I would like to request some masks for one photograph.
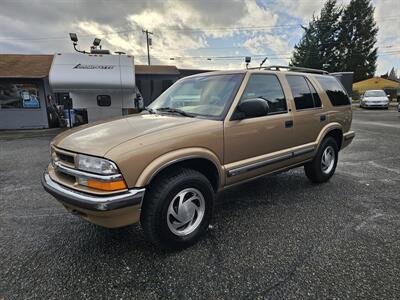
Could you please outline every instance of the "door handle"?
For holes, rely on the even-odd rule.
[[[326,115],[321,115],[320,118],[320,122],[322,122],[326,120]]]
[[[285,128],[292,128],[293,126],[293,120],[287,120],[289,121],[285,121]]]

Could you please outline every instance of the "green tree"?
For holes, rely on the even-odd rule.
[[[296,46],[290,64],[294,66],[298,66],[321,69],[323,68],[329,71],[336,71],[338,68],[338,52],[337,41],[340,27],[339,20],[342,13],[342,9],[337,7],[337,3],[336,0],[328,0],[325,3],[321,11],[320,16],[316,18],[313,15],[313,18],[307,27],[303,27],[304,31],[304,35],[300,41]]]
[[[339,71],[354,71],[354,81],[359,81],[373,76],[376,70],[377,50],[375,46],[378,29],[374,20],[374,8],[370,0],[351,0],[348,6],[344,8],[337,7],[337,0],[327,0],[318,17],[313,17],[311,21],[307,27],[303,27],[304,31],[304,35],[297,45],[296,43],[290,65],[297,66],[324,69],[330,72]]]
[[[374,8],[370,0],[351,0],[348,6],[344,9],[342,18],[340,24],[340,32],[338,38],[338,43],[340,51],[340,69],[343,71],[354,71],[354,81],[357,82],[372,77],[376,71],[377,49],[375,46],[378,29],[374,19]]]
[[[317,35],[318,47],[318,54],[320,61],[321,67],[326,70],[330,72],[339,71],[339,59],[340,49],[337,44],[338,37],[340,32],[340,25],[339,21],[342,14],[342,8],[337,7],[337,3],[336,0],[328,0],[324,5],[321,11],[320,18],[316,22]]]
[[[292,66],[304,67],[313,68],[319,68],[322,66],[318,58],[315,58],[319,55],[318,51],[318,47],[317,32],[315,24],[316,20],[313,16],[313,20],[309,23],[308,27],[303,26],[304,34],[302,38],[299,43],[295,45],[295,49],[290,64]]]
[[[393,66],[388,76],[388,79],[395,80],[397,80],[397,75],[395,70]]]

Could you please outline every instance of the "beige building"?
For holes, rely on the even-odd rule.
[[[374,78],[367,79],[353,84],[353,91],[359,94],[363,94],[366,90],[384,90],[394,98],[395,98],[399,95],[400,89],[400,82],[395,81],[379,77],[372,77]]]

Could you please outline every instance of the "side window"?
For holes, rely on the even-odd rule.
[[[347,94],[342,86],[336,78],[328,76],[315,76],[315,78],[326,92],[329,98],[332,105],[335,106],[350,105],[350,100]]]
[[[97,105],[102,107],[106,106],[110,106],[111,104],[111,97],[108,95],[98,95],[97,98]]]
[[[287,108],[286,101],[282,88],[278,79],[275,75],[265,74],[253,74],[250,78],[244,91],[241,98],[241,101],[247,99],[256,98],[260,98],[268,102],[269,108],[269,114],[274,114],[283,113],[287,112]]]
[[[314,108],[314,103],[313,96],[311,92],[308,84],[306,80],[303,76],[295,75],[287,75],[286,77],[288,81],[290,87],[294,98],[296,109],[297,110],[307,109]]]
[[[309,86],[314,102],[314,106],[317,107],[321,107],[322,105],[321,99],[320,98],[316,90],[312,84],[307,78],[306,80]]]

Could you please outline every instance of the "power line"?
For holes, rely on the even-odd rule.
[[[289,27],[296,27],[307,26],[308,24],[297,23],[293,23],[291,24],[269,25],[264,26],[230,27],[212,27],[206,28],[208,27],[198,28],[190,28],[170,27],[166,27],[161,30],[184,31],[189,31],[193,32],[200,31],[211,31],[230,30],[245,31],[258,30],[274,28]],[[396,15],[398,16],[390,16],[383,19],[374,19],[375,21],[386,22],[384,21],[389,21],[393,19],[397,19],[400,15]],[[364,20],[342,20],[341,22],[347,23],[347,22],[351,23],[351,22],[355,23],[364,22]],[[319,21],[319,24],[331,23],[329,22],[323,22]]]
[[[234,27],[215,27],[193,28],[182,28],[174,26],[168,27],[163,27],[160,31],[170,30],[173,31],[185,31],[194,32],[217,31],[263,31],[264,29],[292,27],[297,27],[306,26],[309,24],[294,23],[290,24],[269,25],[261,26]],[[30,41],[53,40],[58,40],[67,39],[67,37],[63,37],[49,37],[27,38],[0,38],[0,41]],[[137,28],[133,29],[130,29],[118,31],[106,32],[99,34],[80,34],[81,37],[87,37],[104,36],[134,32],[140,30]],[[383,19],[373,19],[376,21],[384,22],[389,21],[393,19],[397,19],[400,15],[396,15],[392,16],[388,16]],[[342,22],[362,22],[365,20],[342,20]],[[323,24],[327,22],[319,22]]]
[[[229,56],[177,56],[173,57],[163,56],[153,56],[154,58],[161,59],[169,59],[173,58],[173,60],[228,60],[242,60],[246,56],[244,55],[233,55]],[[268,57],[268,61],[269,60],[290,59],[291,57],[283,54],[281,55],[277,54],[272,56],[266,54],[262,55],[253,55],[252,58],[255,59],[259,59],[263,58]],[[400,50],[394,50],[396,51],[391,51],[381,52],[376,55],[380,56],[395,55],[400,54]],[[143,55],[137,55],[134,57],[146,57]],[[292,53],[288,53],[289,55]]]

